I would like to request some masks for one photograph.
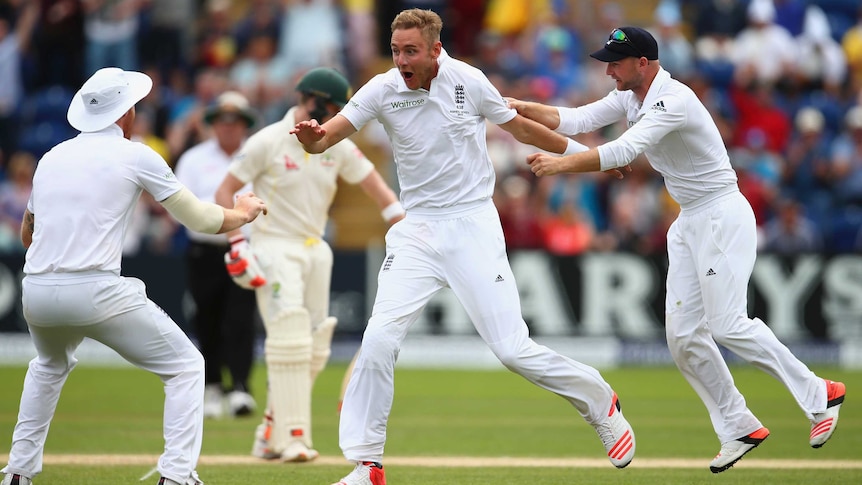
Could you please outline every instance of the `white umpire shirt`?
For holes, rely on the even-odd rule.
[[[234,158],[228,171],[243,183],[252,183],[255,194],[267,202],[268,215],[255,221],[252,225],[252,241],[257,237],[322,238],[328,218],[328,213],[337,189],[337,180],[340,176],[348,184],[356,184],[362,181],[374,170],[374,166],[351,140],[345,139],[320,154],[307,154],[296,136],[287,134],[295,125],[295,112],[297,108],[293,107],[286,114],[283,119],[265,127],[250,137]]]
[[[219,145],[217,139],[213,137],[190,148],[178,159],[175,172],[177,179],[202,201],[206,202],[215,203],[215,193],[227,173],[231,160],[231,155],[224,152]],[[208,244],[221,245],[227,245],[227,234],[208,234],[194,231],[186,226],[186,233],[191,241]],[[241,231],[248,237],[250,223],[242,226]],[[239,193],[246,193],[250,188],[245,186]]]
[[[142,191],[146,190],[158,201],[162,201],[180,190],[182,186],[165,160],[146,145],[125,139],[119,126],[113,124],[101,131],[81,134],[54,147],[40,159],[34,175],[32,191],[26,208],[35,216],[35,229],[32,244],[26,253],[24,271],[27,275],[91,271],[120,272],[124,235]]]
[[[641,104],[633,92],[613,90],[602,99],[578,108],[559,108],[561,122],[556,131],[568,135],[593,131],[616,122],[624,116],[628,123],[628,129],[618,138],[598,147],[602,170],[622,167],[629,164],[642,152],[646,155],[650,164],[663,176],[669,193],[683,208],[698,206],[723,193],[722,189],[737,185],[737,176],[731,165],[724,143],[711,115],[689,87],[671,77],[666,70],[660,69]]]
[[[451,57],[443,50],[438,58],[439,70],[429,90],[408,88],[396,67],[378,75],[358,90],[341,112],[357,130],[375,117],[382,123],[391,141],[401,192],[400,197],[405,209],[438,209],[490,199],[494,190],[495,172],[486,147],[486,119],[496,124],[502,124],[512,120],[516,115],[485,75],[478,69]]]

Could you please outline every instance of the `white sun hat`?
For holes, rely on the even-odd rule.
[[[101,130],[111,125],[120,118],[132,107],[149,93],[153,84],[152,79],[146,74],[133,71],[127,71],[114,67],[98,69],[83,85],[73,98],[68,109],[67,118],[72,127],[82,132],[92,132]]]

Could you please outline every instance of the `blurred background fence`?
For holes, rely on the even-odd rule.
[[[581,360],[602,366],[670,364],[664,340],[663,325],[665,257],[624,253],[593,253],[576,256],[553,256],[543,251],[516,251],[509,255],[522,297],[522,312],[534,338]],[[780,339],[807,363],[862,368],[862,254],[813,254],[791,255],[760,254],[750,285],[749,312],[765,320]],[[454,294],[445,289],[431,301],[420,319],[412,328],[401,359],[404,365],[484,367],[498,365],[476,334],[470,321]],[[348,360],[359,343],[373,300],[377,270],[383,257],[382,249],[373,247],[365,251],[336,251],[330,312],[340,320],[335,339],[334,360]],[[140,253],[125,260],[124,274],[147,281],[149,296],[191,334],[188,322],[194,309],[186,289],[181,256]],[[0,360],[19,362],[34,355],[28,340],[20,302],[21,256],[0,257]]]

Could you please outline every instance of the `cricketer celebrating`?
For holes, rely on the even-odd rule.
[[[129,141],[136,114],[135,105],[151,91],[153,81],[146,74],[105,67],[95,72],[74,96],[68,109],[68,122],[82,133],[54,147],[42,157],[34,176],[32,192],[22,221],[21,240],[26,249],[22,295],[23,311],[37,355],[29,364],[21,397],[19,413],[2,485],[30,485],[33,477],[42,471],[44,445],[64,384],[77,363],[75,351],[86,337],[112,348],[127,361],[158,376],[164,384],[164,450],[158,461],[159,485],[203,485],[195,470],[200,453],[203,432],[204,358],[177,324],[146,295],[145,284],[141,280],[121,276],[122,244],[134,209],[143,191],[148,192],[180,222],[197,231],[212,234],[232,231],[266,213],[266,205],[251,193],[239,197],[233,209],[201,201],[176,179],[170,167],[158,154],[144,144]]]
[[[666,283],[666,338],[675,363],[706,406],[722,447],[709,466],[713,473],[725,471],[769,436],[769,432],[747,407],[718,348],[717,342],[783,383],[812,424],[808,443],[817,449],[831,437],[837,425],[839,409],[845,394],[845,384],[819,378],[780,342],[762,320],[747,315],[747,291],[756,256],[756,227],[752,207],[738,189],[737,178],[718,130],[708,111],[690,88],[672,78],[659,64],[657,42],[648,31],[635,27],[614,28],[603,48],[591,54],[593,58],[608,63],[606,73],[616,81],[616,89],[600,100],[578,108],[566,108],[509,100],[518,112],[566,135],[592,131],[625,118],[630,128],[617,139],[585,152],[563,157],[535,154],[527,158],[533,172],[539,176],[626,168],[640,154],[644,152],[652,166],[663,176],[669,193],[681,205],[681,213],[667,233],[669,265]]]
[[[298,462],[314,460],[319,454],[313,447],[311,429],[311,392],[315,378],[323,369],[330,355],[331,340],[337,321],[328,314],[333,254],[323,235],[339,177],[351,184],[358,184],[378,205],[385,220],[393,224],[403,217],[404,211],[394,192],[352,141],[346,140],[319,154],[309,154],[289,131],[298,123],[312,119],[325,123],[347,103],[351,89],[346,78],[333,68],[315,68],[305,74],[295,87],[301,96],[300,104],[290,109],[283,119],[264,128],[250,137],[235,158],[216,194],[216,201],[224,207],[232,204],[235,192],[248,183],[267,196],[271,210],[265,222],[251,226],[250,242],[246,242],[239,231],[229,234],[232,248],[227,257],[229,270],[239,285],[255,288],[258,305],[266,330],[265,355],[268,379],[268,410],[256,431],[252,454],[261,458]]]
[[[387,255],[378,276],[378,290],[356,365],[345,394],[340,423],[340,446],[346,458],[355,463],[355,469],[337,483],[341,485],[385,485],[383,458],[387,423],[394,395],[394,370],[401,343],[429,300],[442,289],[449,286],[464,306],[479,335],[505,366],[534,384],[567,400],[597,432],[614,467],[627,467],[635,454],[634,432],[622,414],[617,395],[597,370],[533,342],[522,317],[518,289],[507,256],[499,215],[492,199],[496,176],[486,148],[486,122],[491,121],[513,134],[518,141],[557,153],[573,153],[586,148],[510,110],[498,91],[481,71],[446,54],[440,41],[442,19],[431,10],[411,9],[399,13],[391,24],[391,52],[395,67],[366,83],[337,115],[321,126],[313,121],[299,123],[293,131],[309,152],[319,153],[351,135],[375,117],[386,128],[395,156],[406,218],[391,228],[385,237]]]

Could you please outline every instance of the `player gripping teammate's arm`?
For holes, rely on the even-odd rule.
[[[548,128],[564,135],[559,129],[561,120],[559,109],[556,107],[535,102],[525,101],[509,97],[506,98],[509,107],[516,110],[522,116],[540,123]]]

